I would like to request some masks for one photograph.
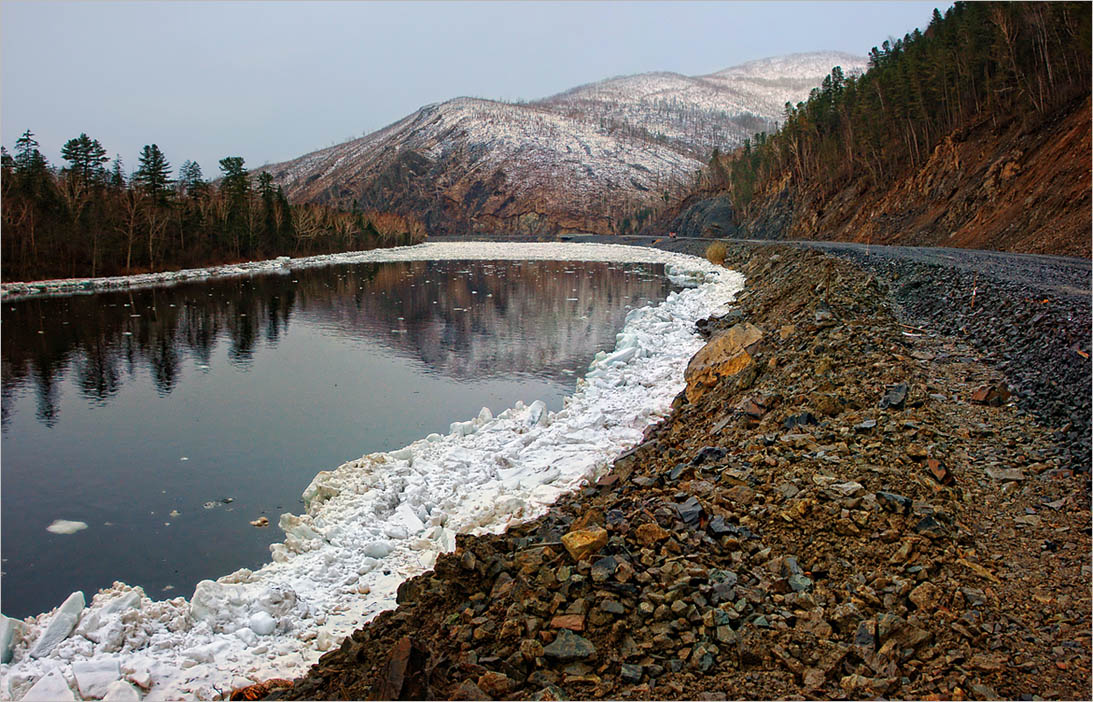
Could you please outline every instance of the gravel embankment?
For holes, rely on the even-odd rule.
[[[1090,486],[1071,444],[1060,446],[1052,422],[1033,416],[1042,408],[1089,415],[1088,361],[1083,390],[1023,381],[1019,403],[1005,398],[1002,362],[1012,378],[1064,377],[1069,356],[1046,354],[1038,376],[1024,356],[1041,344],[1075,343],[1051,327],[1059,318],[1032,320],[1018,287],[986,285],[970,273],[977,305],[955,314],[966,292],[964,275],[913,261],[854,263],[790,246],[730,245],[727,264],[749,276],[737,310],[699,326],[714,339],[693,361],[687,391],[677,398],[673,413],[596,483],[561,499],[547,515],[497,536],[459,538],[457,552],[440,557],[433,572],[402,584],[398,607],[352,635],[292,686],[272,685],[263,691],[276,699],[440,698],[445,699],[721,699],[748,698],[1082,699],[1091,685]],[[708,242],[671,241],[666,246],[701,253]],[[1040,337],[1029,344],[1007,339],[1028,329]],[[1068,307],[1079,329],[1090,313]]]
[[[875,275],[887,288],[897,319],[928,334],[950,336],[968,341],[979,360],[1003,372],[1021,410],[1032,413],[1041,423],[1057,432],[1058,449],[1074,469],[1089,474],[1091,455],[1091,333],[1090,262],[1083,259],[978,251],[806,242],[810,246],[853,262]],[[662,243],[660,247],[701,255],[710,242],[694,239]],[[738,243],[745,250],[772,245],[768,243]]]

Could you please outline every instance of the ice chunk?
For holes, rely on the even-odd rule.
[[[0,663],[9,663],[12,658],[14,644],[17,635],[22,633],[24,626],[22,622],[0,614]]]
[[[84,522],[59,519],[52,522],[45,530],[55,534],[72,534],[84,529],[88,529],[88,525]]]
[[[476,428],[474,420],[468,420],[470,421],[458,422],[454,422],[450,424],[450,434],[457,436],[468,436],[474,434]]]
[[[76,697],[58,670],[54,670],[38,681],[34,685],[22,699],[28,702],[76,702]]]
[[[312,508],[339,494],[340,490],[334,482],[334,471],[320,471],[302,493],[306,511],[310,512]]]
[[[477,418],[480,424],[483,424],[493,419],[492,411],[487,407],[482,407],[479,413]]]
[[[535,400],[528,408],[527,416],[525,421],[528,426],[534,426],[540,424],[545,424],[546,416],[546,404],[541,400]]]
[[[313,539],[323,539],[322,534],[315,529],[312,519],[309,515],[296,516],[291,513],[283,513],[279,519],[278,525],[286,535],[286,537],[294,537],[302,541],[307,541]]]
[[[413,449],[408,446],[388,453],[388,455],[397,460],[404,460],[409,461],[412,466],[413,454]]]
[[[251,616],[261,612],[275,618],[284,616],[295,608],[297,600],[296,592],[288,587],[279,585],[265,586],[258,584],[228,584],[205,580],[199,582],[191,599],[190,616],[193,621],[207,623],[213,631],[220,633],[230,633],[250,624]]]
[[[29,653],[30,657],[37,658],[48,655],[58,643],[68,637],[75,628],[85,607],[85,598],[82,590],[73,593],[62,603]]]
[[[392,545],[386,541],[375,541],[365,545],[361,550],[361,554],[365,556],[380,559],[384,558],[389,555],[392,549]]]
[[[105,659],[98,659],[82,662],[76,662],[72,664],[72,671],[75,677],[80,696],[85,699],[97,699],[103,697],[111,684],[121,679],[121,673],[119,664],[117,660]]]
[[[398,523],[408,531],[408,535],[420,533],[424,528],[424,525],[414,512],[411,506],[403,502],[395,511],[395,517]]]
[[[105,695],[102,699],[103,702],[141,702],[141,697],[139,691],[127,681],[119,680],[111,684],[108,688]]]
[[[597,365],[608,366],[614,363],[625,363],[634,358],[638,350],[637,346],[631,346],[614,352],[604,357]]]
[[[129,609],[139,608],[144,591],[139,588],[135,588],[127,591],[122,595],[109,599],[102,607],[96,607],[100,598],[105,597],[102,594],[98,595],[82,618],[76,630],[77,633],[96,643],[102,643],[107,636],[106,630],[118,627],[111,627],[118,614]]]
[[[273,633],[276,627],[276,621],[268,612],[260,611],[253,614],[249,619],[249,628],[256,634],[263,636]]]

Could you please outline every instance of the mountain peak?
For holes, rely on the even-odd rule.
[[[528,103],[509,103],[465,96],[430,104],[372,134],[266,168],[292,199],[320,201],[415,213],[432,233],[477,231],[537,234],[569,232],[622,233],[638,228],[657,208],[695,185],[695,178],[714,149],[729,150],[756,132],[772,129],[786,102],[804,100],[836,64],[848,72],[864,69],[866,59],[836,52],[817,52],[756,60],[703,76],[655,72],[609,78]]]

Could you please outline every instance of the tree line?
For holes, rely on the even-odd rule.
[[[60,153],[67,165],[55,169],[40,152],[34,134],[28,129],[15,142],[13,154],[0,146],[0,215],[3,231],[0,248],[4,280],[14,280],[115,275],[213,265],[287,255],[303,256],[421,242],[425,237],[424,226],[416,218],[354,207],[350,211],[317,204],[290,204],[269,172],[250,173],[242,157],[230,156],[219,161],[219,181],[207,181],[198,163],[186,160],[173,178],[170,164],[156,143],[142,147],[137,170],[127,175],[119,156],[111,163],[101,142],[83,133],[65,143]]]
[[[1048,118],[1055,109],[1090,90],[1091,7],[1090,3],[996,2],[958,2],[943,15],[935,9],[928,27],[871,49],[868,70],[860,76],[847,76],[836,66],[805,103],[786,104],[784,124],[774,134],[758,134],[730,155],[710,159],[709,178],[715,188],[728,190],[738,213],[746,214],[755,194],[780,182],[807,183],[834,192],[852,178],[872,187],[883,187],[908,170],[923,166],[941,140],[972,124],[988,119],[998,123],[1016,114],[1028,127]]]

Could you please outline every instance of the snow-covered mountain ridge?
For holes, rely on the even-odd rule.
[[[714,148],[732,149],[753,133],[771,128],[782,116],[785,103],[802,101],[837,64],[847,73],[864,69],[866,59],[833,51],[762,59],[696,78],[667,72],[609,78],[529,103],[516,104],[462,97],[430,105],[372,134],[266,168],[292,200],[352,204],[419,216],[431,233],[500,232],[535,235],[573,232],[622,233],[636,228],[657,207],[690,187]]]

